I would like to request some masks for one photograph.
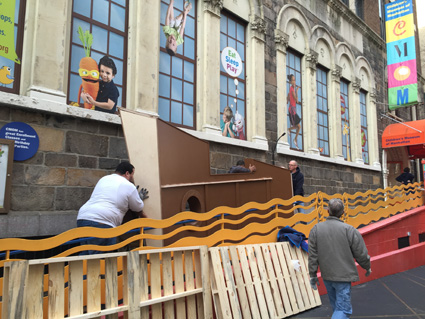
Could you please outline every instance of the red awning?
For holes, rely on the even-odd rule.
[[[382,148],[389,148],[406,146],[408,149],[409,155],[414,158],[425,158],[425,120],[414,121],[394,124],[387,126],[384,131],[382,137]]]

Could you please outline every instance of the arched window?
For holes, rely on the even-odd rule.
[[[362,90],[360,92],[360,109],[361,131],[361,135],[362,155],[363,161],[365,164],[369,164],[369,151],[368,138],[367,117],[366,93],[366,92]]]
[[[73,0],[71,40],[70,70],[69,74],[68,95],[68,103],[74,102],[78,102],[78,93],[82,80],[79,74],[79,64],[81,59],[86,56],[83,44],[79,38],[78,29],[80,26],[83,32],[88,31],[93,35],[93,42],[91,48],[91,57],[98,63],[100,59],[105,55],[109,56],[114,62],[117,69],[117,73],[113,79],[114,83],[118,89],[119,95],[117,106],[125,107],[126,95],[125,89],[126,85],[127,47],[128,13],[128,0]]]
[[[341,121],[342,143],[342,147],[343,155],[345,160],[351,161],[351,154],[350,131],[350,121],[349,106],[348,89],[349,83],[346,81],[341,79],[340,89],[341,109]]]
[[[318,147],[321,155],[326,156],[330,156],[329,145],[329,138],[328,105],[328,94],[327,71],[322,67],[318,66],[316,74],[317,98],[317,119],[318,141]]]
[[[235,138],[246,140],[246,89],[245,69],[246,65],[245,56],[245,46],[246,42],[245,31],[245,24],[228,13],[222,12],[220,22],[220,56],[222,56],[224,48],[232,48],[240,57],[242,65],[242,70],[237,78],[231,76],[225,69],[220,62],[220,126],[223,133],[226,125],[223,119],[223,111],[228,117],[233,116],[229,125],[238,124],[241,129],[238,131],[237,127],[231,129]],[[230,68],[234,67],[233,63],[228,63]],[[226,136],[231,137],[229,132]]]
[[[287,78],[286,80],[288,96],[287,100],[288,106],[288,113],[287,118],[288,128],[290,132],[290,136],[289,141],[291,149],[299,150],[303,150],[303,129],[302,125],[303,123],[302,118],[303,118],[301,101],[302,101],[302,80],[301,73],[302,75],[301,64],[301,57],[292,51],[288,50],[287,57],[287,63],[286,70]],[[294,101],[296,104],[295,108],[291,111],[291,99],[290,95],[291,89],[290,77],[291,75],[295,76],[295,86],[294,90],[298,93],[297,94],[298,101]],[[291,120],[290,116],[293,116],[293,120]],[[298,118],[302,120],[298,122]]]

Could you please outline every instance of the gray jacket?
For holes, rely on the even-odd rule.
[[[351,282],[360,280],[358,274],[354,259],[358,262],[360,266],[366,270],[370,269],[370,258],[364,241],[359,231],[352,226],[345,223],[337,217],[329,216],[327,220],[314,226],[309,235],[308,241],[309,251],[309,271],[310,277],[317,277],[318,266],[320,266],[321,275],[324,280],[342,282]]]

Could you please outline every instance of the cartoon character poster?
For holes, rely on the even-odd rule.
[[[87,31],[83,32],[82,28],[79,26],[78,31],[79,38],[82,43],[84,47],[85,55],[80,61],[79,66],[79,74],[82,80],[78,93],[78,104],[80,104],[80,99],[81,97],[84,103],[84,108],[89,109],[94,109],[94,105],[90,104],[86,97],[87,94],[96,99],[99,89],[99,71],[98,66],[95,60],[90,57],[90,52],[91,46],[93,42],[93,38],[92,34]]]

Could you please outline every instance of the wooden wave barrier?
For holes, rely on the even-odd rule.
[[[372,190],[363,193],[330,195],[320,192],[304,197],[296,196],[289,200],[273,199],[266,203],[248,203],[240,207],[218,207],[206,213],[183,212],[164,220],[144,219],[137,219],[113,229],[103,229],[87,227],[73,229],[53,237],[39,240],[31,240],[16,238],[8,238],[0,239],[0,269],[4,266],[6,262],[21,260],[18,255],[14,255],[14,251],[33,252],[41,252],[59,248],[66,243],[88,237],[99,237],[104,238],[117,237],[133,230],[137,231],[134,235],[112,246],[80,245],[75,245],[51,256],[57,258],[77,255],[84,250],[98,250],[106,253],[122,249],[131,243],[134,250],[144,250],[153,249],[155,245],[164,248],[192,247],[193,243],[214,247],[268,243],[276,242],[279,229],[285,226],[291,227],[307,236],[314,225],[324,220],[328,215],[327,211],[329,199],[340,198],[344,202],[346,209],[342,219],[357,228],[394,215],[424,205],[423,187],[422,183],[415,183],[408,186],[396,186],[391,188]],[[105,264],[100,262],[101,276],[105,276]],[[0,277],[0,292],[3,291],[3,277]],[[122,263],[118,261],[118,271],[122,271]],[[119,298],[123,298],[123,291],[119,290]],[[4,298],[0,303],[0,314],[4,302]],[[296,209],[302,212],[294,215]],[[46,293],[48,285],[43,285]],[[142,245],[146,239],[148,245]]]
[[[91,318],[118,318],[119,314],[127,318],[170,318],[212,318],[212,304],[208,266],[208,248],[204,246],[173,249],[162,249],[98,255],[9,262],[5,265],[2,318],[70,318],[74,319]],[[118,272],[118,263],[122,261],[122,271]],[[102,261],[105,266],[105,272],[100,271]],[[123,293],[121,298],[118,293],[120,286]],[[100,279],[104,276],[104,282]]]

